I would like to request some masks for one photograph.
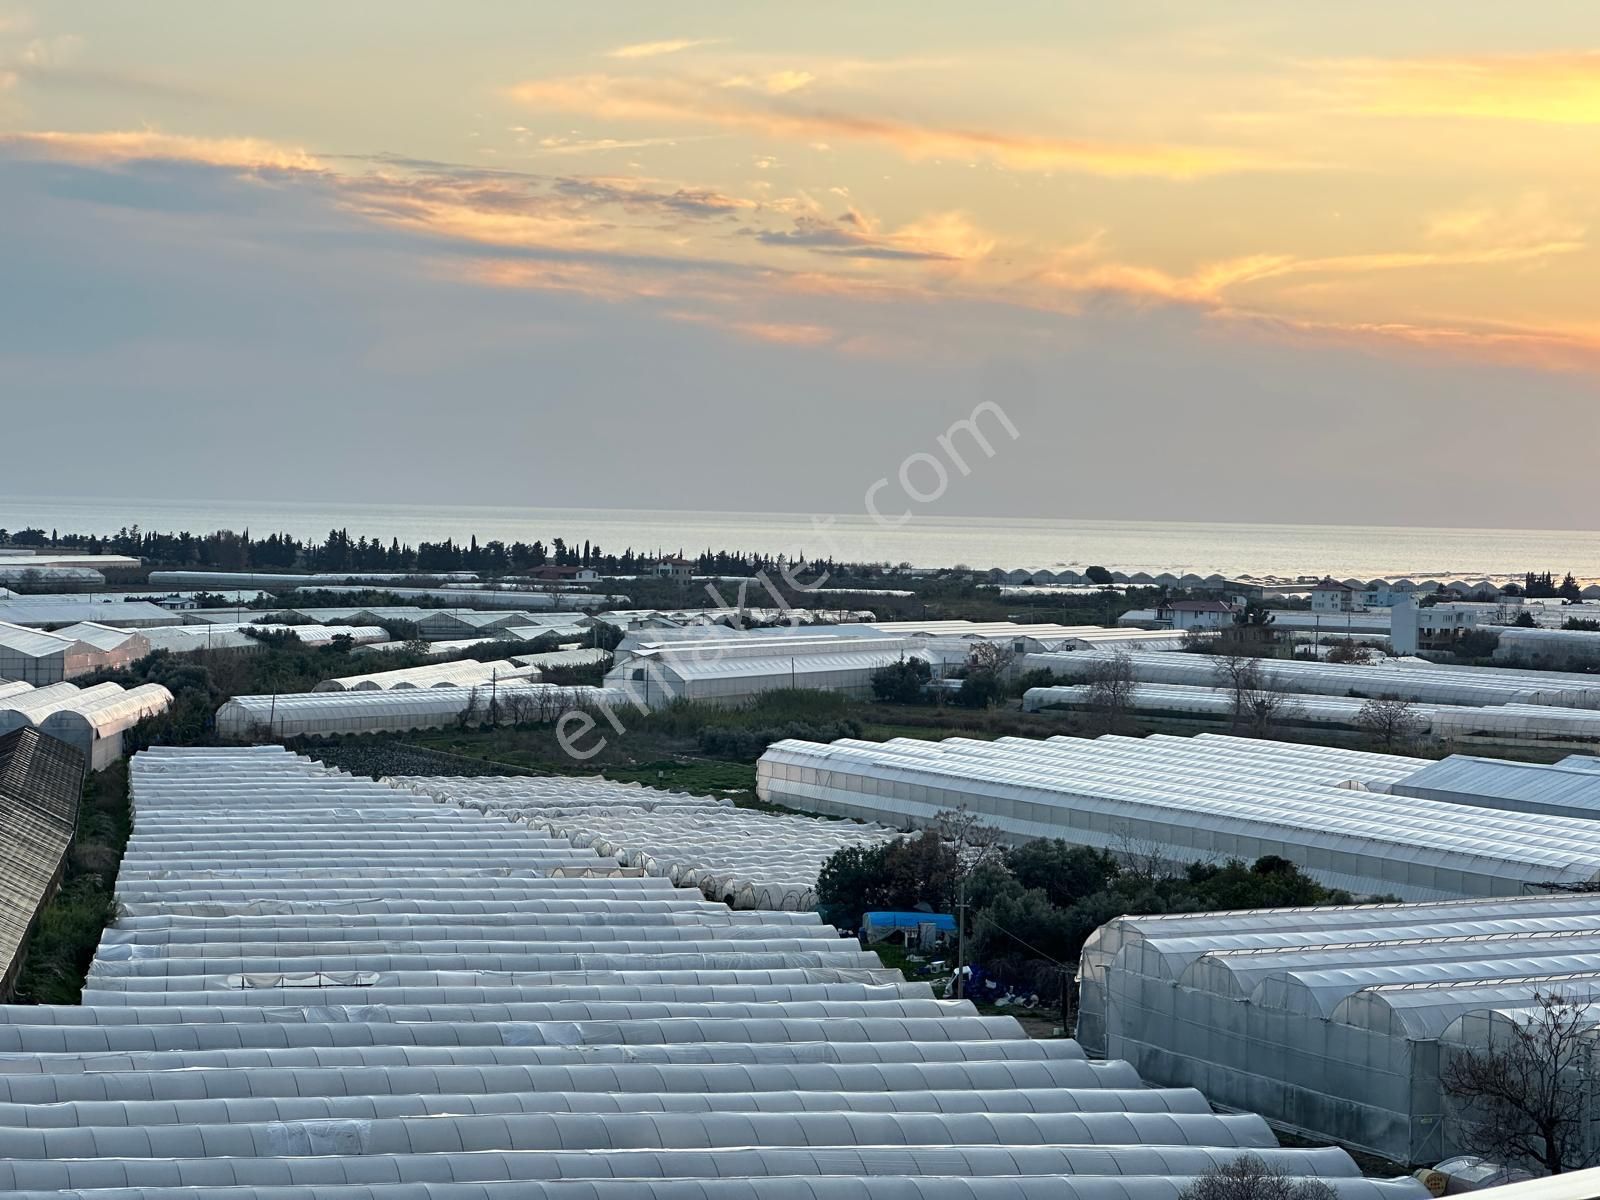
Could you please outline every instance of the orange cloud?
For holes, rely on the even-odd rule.
[[[607,52],[607,57],[618,59],[645,59],[678,53],[696,47],[717,43],[720,39],[671,39],[658,41],[630,44],[615,48]]]
[[[1591,334],[1460,323],[1413,324],[1400,322],[1378,323],[1345,323],[1273,318],[1258,314],[1226,314],[1235,318],[1252,322],[1256,329],[1319,342],[1344,342],[1363,347],[1404,347],[1489,362],[1554,371],[1586,373],[1600,371],[1600,333]]]
[[[1259,254],[1204,264],[1187,274],[1175,274],[1155,267],[1094,259],[1076,249],[1054,260],[1033,274],[1033,280],[1065,291],[1111,291],[1169,301],[1223,305],[1230,290],[1245,285],[1294,276],[1351,275],[1445,267],[1502,265],[1536,260],[1583,251],[1587,246],[1581,239],[1530,244],[1424,251],[1399,251],[1303,258],[1290,255]]]
[[[1078,171],[1109,176],[1157,176],[1185,179],[1236,171],[1282,169],[1295,164],[1240,149],[1117,142],[924,126],[887,118],[799,108],[777,98],[741,88],[726,89],[677,79],[646,79],[591,75],[527,82],[510,89],[511,98],[529,106],[570,111],[612,120],[698,121],[801,142],[851,140],[887,144],[911,159],[981,159],[1014,169],[1033,171]]]
[[[253,138],[216,139],[167,134],[152,130],[79,133],[55,132],[32,132],[0,134],[0,146],[7,145],[70,161],[97,163],[151,160],[178,160],[214,166],[252,170],[323,171],[326,165],[302,149],[287,148]]]
[[[1357,105],[1365,111],[1384,114],[1499,119],[1581,125],[1600,124],[1600,52],[1579,52],[1392,61],[1363,61],[1350,65],[1358,95]]]
[[[784,70],[760,76],[737,75],[720,82],[719,87],[753,89],[771,95],[784,95],[804,89],[817,80],[814,75],[806,71]]]
[[[608,303],[644,303],[685,320],[701,319],[738,336],[846,353],[867,352],[870,340],[862,331],[831,331],[808,311],[791,321],[769,307],[783,297],[841,297],[884,305],[951,302],[1072,314],[1086,293],[1188,305],[1220,322],[1328,339],[1343,338],[1565,370],[1600,370],[1600,328],[1572,327],[1514,311],[1500,325],[1483,318],[1400,311],[1394,322],[1374,318],[1372,304],[1328,297],[1336,282],[1401,271],[1518,267],[1584,251],[1585,228],[1534,192],[1501,207],[1480,204],[1419,218],[1419,248],[1336,255],[1257,253],[1210,260],[1191,267],[1121,261],[1104,232],[1055,251],[1002,243],[961,211],[938,212],[886,229],[860,208],[829,219],[811,197],[754,200],[709,189],[630,176],[550,176],[401,160],[321,159],[309,152],[253,139],[211,139],[142,131],[0,133],[0,151],[113,167],[145,160],[182,160],[241,174],[274,171],[312,183],[326,201],[376,224],[416,235],[417,257],[432,268],[484,286],[570,291]],[[788,271],[762,247],[807,251],[808,271]],[[473,246],[472,253],[434,256],[440,239]]]

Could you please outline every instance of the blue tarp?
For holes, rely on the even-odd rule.
[[[869,912],[863,916],[863,927],[869,931],[915,930],[925,924],[933,924],[939,931],[953,934],[956,930],[955,916],[948,914],[934,914],[911,911],[907,912]]]

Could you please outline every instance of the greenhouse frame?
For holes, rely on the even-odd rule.
[[[1115,919],[1089,937],[1081,957],[1079,1038],[1085,1045],[1130,1062],[1140,1073],[1169,1086],[1196,1086],[1218,1104],[1249,1108],[1307,1136],[1338,1141],[1402,1162],[1431,1163],[1468,1150],[1440,1079],[1450,1055],[1487,1050],[1497,1022],[1534,1019],[1540,996],[1564,996],[1586,1005],[1600,985],[1600,896],[1555,895],[1466,902],[1268,910]],[[1589,1029],[1580,1063],[1589,1066],[1600,1013],[1582,1015]]]
[[[916,654],[913,641],[896,637],[804,636],[801,631],[775,637],[762,634],[690,640],[641,641],[632,653],[620,646],[613,668],[605,677],[606,687],[630,689],[644,708],[654,708],[680,698],[725,706],[747,703],[764,692],[791,688],[832,691],[859,697],[870,696],[872,675],[883,667]]]
[[[757,764],[758,795],[769,803],[907,828],[932,826],[942,813],[963,808],[1017,841],[1043,837],[1179,864],[1276,855],[1293,861],[1315,880],[1359,895],[1393,895],[1412,900],[1516,894],[1549,885],[1586,885],[1600,878],[1600,829],[1587,820],[1441,803],[1382,793],[1426,764],[1421,759],[1203,733],[1191,738],[1173,736],[971,740],[894,739],[881,743],[844,738],[827,745],[791,740],[773,743]]]
[[[1592,709],[1600,708],[1600,676],[1436,665],[1410,665],[1389,660],[1370,664],[1336,664],[1317,661],[1263,659],[1261,671],[1278,690],[1297,694],[1401,699],[1432,704],[1475,706],[1522,704]],[[1124,655],[1137,683],[1213,687],[1219,683],[1219,664],[1215,655],[1133,652]],[[1072,652],[1027,654],[1021,659],[1021,669],[1045,669],[1067,681],[1089,681],[1113,656],[1105,650],[1082,650]]]
[[[36,917],[57,886],[76,829],[84,768],[83,758],[76,750],[29,727],[0,736],[0,998],[9,997],[22,963],[22,953]]]
[[[135,821],[117,891],[120,916],[103,937],[83,1006],[0,1007],[0,1048],[14,1068],[0,1073],[0,1188],[6,1195],[326,1200],[498,1197],[828,1198],[1173,1200],[1196,1175],[1249,1154],[1293,1177],[1322,1179],[1341,1200],[1423,1200],[1416,1181],[1366,1179],[1342,1150],[1282,1148],[1259,1116],[1215,1113],[1193,1089],[1148,1088],[1125,1062],[1090,1062],[1074,1041],[1029,1039],[1011,1017],[980,1017],[966,1000],[939,1000],[806,912],[734,912],[662,877],[641,876],[519,822],[329,770],[277,747],[147,750],[130,765]],[[575,856],[589,864],[580,875],[559,875]]]
[[[245,741],[258,736],[288,737],[404,731],[448,727],[464,717],[473,706],[480,711],[473,723],[489,723],[491,706],[496,709],[497,723],[512,724],[527,720],[552,720],[569,711],[606,708],[621,709],[632,703],[629,694],[618,689],[577,686],[567,687],[515,680],[472,687],[452,686],[345,692],[322,692],[236,696],[218,708],[216,723],[219,735]]]
[[[1416,727],[1407,737],[1463,742],[1550,742],[1576,744],[1600,742],[1600,710],[1514,703],[1482,707],[1414,703],[1400,719]],[[1235,694],[1227,688],[1143,683],[1134,685],[1125,700],[1130,711],[1153,714],[1210,717],[1232,722],[1238,714]],[[1325,725],[1360,731],[1368,701],[1353,697],[1286,693],[1275,723],[1280,727],[1292,725]],[[1101,697],[1090,684],[1031,687],[1023,696],[1024,711],[1046,711],[1053,708],[1086,711],[1101,706]]]

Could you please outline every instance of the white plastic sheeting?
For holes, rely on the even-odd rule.
[[[595,778],[408,777],[391,782],[441,800],[524,822],[550,836],[671,880],[674,885],[699,888],[707,897],[737,909],[810,910],[815,907],[815,881],[823,863],[842,847],[878,843],[896,835],[882,827],[767,814],[734,807],[730,801],[667,792]]]
[[[1409,712],[1420,736],[1452,740],[1590,742],[1600,741],[1600,710],[1515,703],[1482,707],[1416,703]],[[1231,718],[1236,710],[1232,692],[1223,688],[1170,684],[1136,683],[1127,699],[1131,709],[1142,712]],[[1306,724],[1358,728],[1366,700],[1353,697],[1288,693],[1278,724]],[[1029,688],[1022,703],[1027,712],[1052,708],[1091,709],[1098,701],[1090,684]]]
[[[81,689],[70,683],[63,682],[43,687],[19,690],[0,697],[0,736],[26,726],[73,745],[84,755],[90,771],[101,771],[123,756],[123,734],[141,720],[168,710],[174,698],[165,687],[148,683],[128,690],[112,682]]]
[[[750,630],[693,639],[651,639],[647,634],[618,647],[615,664],[605,677],[606,686],[629,690],[640,707],[655,708],[680,699],[727,705],[745,704],[764,692],[781,689],[824,690],[859,696],[870,695],[872,673],[917,651],[918,639],[877,635],[843,626],[815,630],[795,628],[785,632]]]
[[[1192,1089],[1147,1089],[1125,1062],[1090,1063],[1073,1041],[1028,1039],[1012,1019],[979,1017],[965,1001],[938,1001],[805,913],[734,912],[658,877],[552,877],[575,857],[600,872],[625,870],[520,823],[328,770],[276,748],[147,751],[132,763],[135,824],[118,884],[119,921],[105,933],[83,1007],[0,1007],[0,1190],[9,1195],[401,1200],[413,1197],[827,1197],[1174,1199],[1189,1178],[1249,1150],[1293,1175],[1322,1177],[1349,1200],[1419,1200],[1415,1183],[1364,1181],[1342,1151],[1280,1149],[1259,1117],[1216,1115]],[[553,959],[536,967],[506,962],[532,953]]]
[[[1592,666],[1600,662],[1600,632],[1589,630],[1507,627],[1492,630],[1500,638],[1493,655],[1497,660],[1558,666]]]
[[[1527,1014],[1541,992],[1588,997],[1600,983],[1600,896],[1563,895],[1467,902],[1117,918],[1090,937],[1082,956],[1079,1037],[1165,1084],[1198,1086],[1224,1106],[1248,1107],[1319,1138],[1337,1139],[1400,1161],[1433,1163],[1463,1148],[1452,1144],[1440,1079],[1442,1045],[1486,1046],[1495,1021]]]
[[[1472,706],[1523,704],[1600,709],[1600,677],[1438,665],[1423,667],[1385,662],[1351,665],[1295,660],[1263,660],[1262,669],[1280,689],[1291,693],[1369,698],[1392,697],[1427,703]],[[1208,687],[1218,684],[1219,661],[1211,655],[1136,652],[1126,655],[1136,682]],[[1021,669],[1047,669],[1065,681],[1087,681],[1112,655],[1103,649],[1024,655]]]
[[[1555,764],[1528,763],[1462,755],[1453,755],[1424,767],[1393,785],[1391,790],[1399,795],[1508,810],[1600,819],[1600,760],[1589,756],[1574,756]]]
[[[1119,853],[1131,848],[1179,862],[1278,855],[1293,861],[1318,881],[1362,895],[1390,894],[1413,900],[1515,894],[1543,884],[1584,884],[1600,878],[1600,832],[1591,821],[1378,794],[1427,764],[1420,759],[1206,734],[1195,737],[1000,739],[994,741],[895,739],[882,744],[845,739],[826,745],[787,740],[771,745],[758,764],[758,789],[762,799],[812,811],[906,825],[930,825],[941,812],[964,806],[1015,839],[1054,837]]]
[[[541,672],[538,667],[525,665],[505,659],[484,661],[466,660],[335,678],[319,683],[313,690],[317,692],[338,692],[384,690],[396,688],[424,688],[444,686],[481,686],[518,679],[537,681]]]
[[[123,734],[141,721],[166,711],[174,700],[168,688],[158,684],[143,684],[116,694],[106,694],[66,708],[58,708],[36,724],[41,731],[76,747],[82,752],[91,771],[101,771],[122,758],[123,752]]]
[[[515,590],[472,590],[399,586],[384,586],[381,591],[400,600],[425,600],[478,609],[539,610],[570,611],[589,610],[631,603],[627,596],[572,591],[542,592]],[[307,589],[332,594],[358,595],[372,590],[371,586],[316,585]]]
[[[471,687],[451,686],[368,691],[296,693],[276,696],[256,695],[234,697],[217,710],[217,732],[224,737],[239,738],[389,732],[446,727],[467,716],[472,724],[555,720],[568,711],[606,706],[618,710],[630,703],[627,695],[614,689],[578,686],[570,687],[515,681]]]

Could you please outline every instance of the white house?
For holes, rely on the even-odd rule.
[[[1231,604],[1217,600],[1180,600],[1159,605],[1155,611],[1157,622],[1174,630],[1216,630],[1232,624],[1238,610]]]
[[[1326,576],[1310,590],[1311,607],[1314,612],[1325,613],[1341,613],[1359,611],[1362,606],[1360,602],[1361,594],[1347,584]]]
[[[694,564],[686,559],[675,557],[663,559],[656,563],[654,569],[654,574],[660,577],[684,581],[691,580]]]

